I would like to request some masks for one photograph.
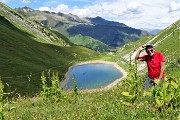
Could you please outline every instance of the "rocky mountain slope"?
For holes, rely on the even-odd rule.
[[[63,36],[62,37],[55,35],[56,34],[52,31],[29,19],[27,19],[23,16],[10,8],[2,3],[0,3],[0,12],[1,16],[14,23],[11,23],[17,25],[17,27],[25,31],[25,32],[32,33],[35,39],[36,40],[43,43],[54,44],[61,46],[65,46],[68,45],[68,39]]]

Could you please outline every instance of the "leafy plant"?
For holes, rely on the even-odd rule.
[[[3,95],[8,95],[11,93],[4,93],[3,88],[4,90],[4,84],[3,86],[1,79],[1,75],[0,78],[0,120],[4,120],[4,117],[7,113],[7,111],[10,111],[16,108],[13,106],[9,108],[9,106],[8,108],[9,103],[4,101],[5,96]],[[6,110],[7,109],[9,110]]]
[[[75,77],[74,75],[72,79],[73,83],[73,90],[76,95],[78,95],[78,90]]]
[[[155,104],[155,107],[160,111],[164,110],[166,111],[170,111],[174,110],[180,106],[180,86],[178,82],[175,78],[169,77],[170,78],[166,78],[165,77],[164,82],[161,82],[157,83],[157,86],[153,87],[148,91],[145,92],[145,95],[148,96],[152,97],[153,100]]]
[[[127,87],[127,91],[125,92],[121,92],[121,94],[125,96],[127,98],[126,102],[123,103],[128,106],[134,107],[135,103],[135,99],[136,100],[138,95],[140,94],[141,90],[140,85],[139,87],[140,79],[140,78],[137,73],[137,63],[135,60],[135,64],[133,64],[131,58],[130,59],[129,68],[129,72],[127,80],[125,82]]]
[[[53,71],[52,76],[51,75],[50,71],[48,72],[49,82],[50,82],[48,85],[48,82],[46,78],[47,78],[44,74],[44,72],[43,72],[41,77],[42,85],[42,90],[40,94],[44,100],[46,100],[55,101],[55,102],[60,100],[61,95],[62,91],[60,87],[59,86],[60,81],[58,75],[58,73],[55,74]]]

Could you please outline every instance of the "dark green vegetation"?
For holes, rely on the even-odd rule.
[[[179,103],[180,99],[180,62],[180,57],[178,53],[180,53],[179,34],[179,20],[171,26],[164,30],[155,37],[151,36],[138,41],[129,43],[123,46],[118,52],[110,54],[104,53],[96,53],[96,52],[83,47],[75,46],[68,46],[70,42],[65,41],[66,38],[60,34],[52,32],[53,36],[57,37],[56,35],[62,36],[56,43],[47,36],[43,36],[37,32],[33,32],[29,27],[20,25],[15,19],[12,20],[9,14],[2,14],[2,6],[1,4],[0,19],[0,45],[0,74],[3,85],[0,81],[0,118],[10,120],[34,120],[32,119],[40,120],[49,119],[47,120],[70,119],[104,119],[127,120],[133,120],[172,119],[172,120],[180,118],[180,107]],[[63,75],[72,64],[82,61],[91,60],[94,59],[98,59],[116,62],[125,69],[129,74],[127,78],[110,90],[91,93],[82,93],[76,89],[76,85],[74,80],[74,89],[71,91],[64,91],[58,87],[57,83],[62,80]],[[153,89],[144,93],[143,87],[144,77],[141,71],[137,71],[136,64],[138,67],[141,63],[131,64],[125,59],[130,57],[139,46],[152,40],[156,45],[156,50],[163,52],[167,60],[166,65],[166,69],[167,81],[165,86],[158,86],[164,89]],[[21,97],[13,99],[8,102],[1,98],[6,98],[7,94],[6,95],[8,89],[12,90],[17,89],[11,93],[7,93],[14,97],[16,93],[21,93]],[[25,18],[12,10],[12,13],[25,19]],[[51,33],[51,31],[45,28],[47,33]],[[4,84],[6,89],[5,94],[3,91]],[[24,95],[30,95],[35,97],[24,96]],[[60,74],[56,74],[57,71]]]
[[[136,41],[141,38],[147,36],[151,35],[145,31],[144,31],[126,26],[125,24],[112,21],[108,21],[100,17],[92,18],[80,18],[77,16],[70,14],[56,13],[45,11],[44,12],[32,9],[27,7],[22,7],[24,8],[20,8],[14,9],[18,12],[22,14],[27,16],[27,17],[40,23],[45,26],[64,34],[65,35],[75,44],[85,46],[94,50],[99,51],[111,51],[112,47],[115,49],[131,41]],[[81,35],[82,37],[79,36]]]

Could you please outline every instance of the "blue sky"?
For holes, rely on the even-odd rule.
[[[138,28],[161,29],[165,28],[176,21],[180,19],[180,1],[178,0],[0,0],[2,2],[12,8],[15,8],[27,6],[38,10],[45,11],[43,10],[54,12],[70,13],[76,15],[80,17],[94,17],[99,16],[104,18],[108,20],[115,21],[122,23],[124,23],[129,26],[131,27]]]
[[[27,6],[33,8],[33,9],[37,9],[41,7],[46,7],[44,6],[49,7],[57,7],[57,5],[64,4],[70,6],[68,7],[72,7],[77,6],[81,8],[87,5],[89,5],[95,1],[93,0],[0,0],[0,1],[4,3],[12,8],[15,8]]]

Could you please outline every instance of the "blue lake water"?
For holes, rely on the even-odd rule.
[[[76,66],[73,67],[69,75],[69,80],[65,87],[68,89],[72,89],[73,87],[73,83],[72,78],[75,77],[76,81],[76,82],[78,89],[93,89],[102,88],[113,82],[118,79],[122,77],[123,75],[118,69],[111,64],[101,64],[97,63],[99,64],[87,64]]]

